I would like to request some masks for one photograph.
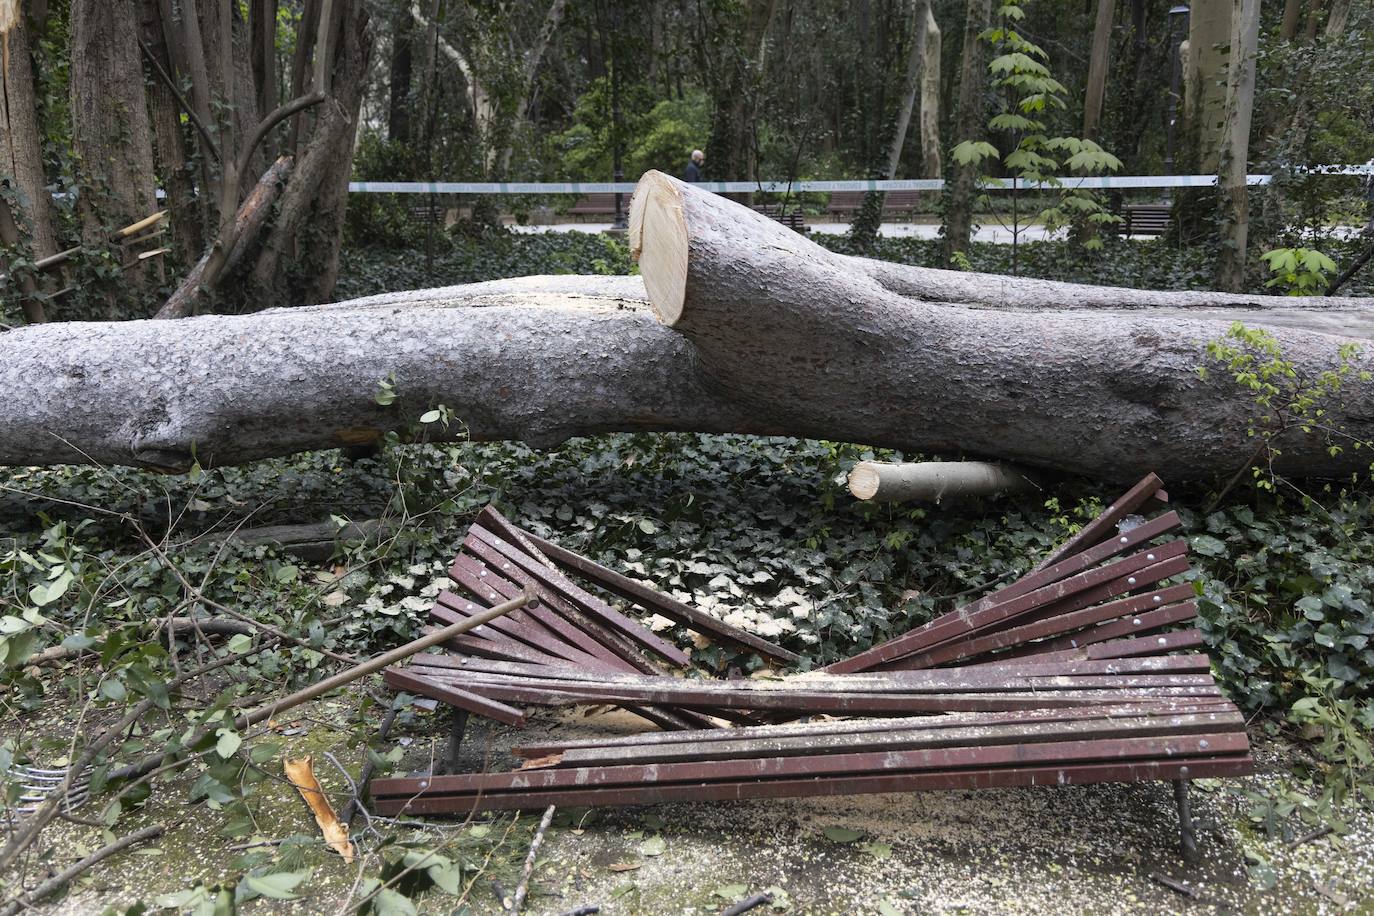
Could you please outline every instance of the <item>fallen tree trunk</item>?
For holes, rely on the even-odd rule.
[[[1335,366],[1339,346],[1374,329],[1374,310],[1368,300],[1139,292],[919,269],[835,255],[745,208],[651,172],[634,199],[632,241],[640,251],[644,281],[636,277],[535,277],[381,296],[332,305],[166,321],[54,323],[0,333],[0,465],[98,462],[177,470],[375,441],[391,429],[427,438],[513,439],[548,447],[574,436],[620,431],[694,431],[806,436],[887,446],[944,457],[976,456],[1112,479],[1134,478],[1153,468],[1173,480],[1234,473],[1255,451],[1247,429],[1260,408],[1221,370],[1199,379],[1205,342],[1222,337],[1234,319],[1271,328],[1286,358],[1307,376]],[[1368,468],[1365,453],[1351,448],[1331,456],[1324,434],[1287,433],[1277,468],[1289,474],[1340,475]],[[1360,440],[1374,439],[1374,384],[1349,377],[1323,420]],[[440,403],[463,422],[446,429],[416,419]],[[379,385],[389,378],[396,400],[377,404]]]

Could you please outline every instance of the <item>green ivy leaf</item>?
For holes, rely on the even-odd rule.
[[[218,738],[216,745],[216,751],[221,758],[228,759],[236,753],[242,744],[242,738],[233,730],[229,728],[222,728],[215,731]]]

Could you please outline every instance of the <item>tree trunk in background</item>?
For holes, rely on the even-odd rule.
[[[389,25],[392,44],[389,72],[388,99],[387,139],[392,142],[404,141],[410,137],[411,97],[413,62],[413,41],[414,23],[408,11],[400,10],[393,17]]]
[[[563,18],[567,0],[552,0],[533,45],[527,53],[515,115],[504,128],[507,135],[496,158],[498,180],[504,180],[509,173],[509,164],[513,151],[515,136],[514,132],[527,115],[534,96],[536,81],[541,62]]]
[[[986,133],[984,89],[987,77],[984,67],[983,47],[977,36],[989,25],[992,0],[968,0],[962,51],[959,89],[954,119],[955,134],[959,142],[982,139]],[[967,252],[970,240],[977,175],[977,168],[951,162],[943,200],[944,220],[944,258],[946,265],[953,264],[955,252]]]
[[[49,256],[57,251],[51,200],[44,175],[40,127],[38,123],[36,99],[30,52],[29,26],[22,14],[17,24],[8,34],[8,67],[3,71],[4,106],[0,113],[0,180],[15,189],[19,212],[14,215],[21,235],[29,240],[35,258]]]
[[[196,199],[194,167],[191,161],[181,120],[182,111],[171,91],[160,78],[149,78],[147,86],[150,105],[156,166],[167,194],[166,205],[169,215],[173,245],[182,264],[194,264],[201,254],[204,245],[202,213]],[[168,51],[158,0],[143,0],[141,37],[168,76],[178,71]]]
[[[281,103],[277,80],[275,47],[278,0],[251,0],[249,15],[251,85],[255,86],[257,91],[256,103],[257,111],[265,116]],[[276,158],[276,146],[269,140],[263,143],[263,159],[272,159]]]
[[[93,247],[106,247],[110,231],[148,216],[157,210],[150,122],[138,41],[139,11],[134,0],[73,0],[71,9],[70,78],[73,147],[78,159],[82,182],[77,201],[84,243]],[[125,273],[126,280],[136,284],[146,283],[148,271],[135,269]]]
[[[1189,22],[1188,49],[1184,71],[1184,100],[1183,111],[1186,131],[1192,142],[1197,171],[1204,173],[1217,172],[1227,92],[1225,70],[1229,56],[1226,52],[1232,33],[1231,12],[1233,0],[1196,0],[1192,4]]]
[[[757,178],[754,144],[754,120],[760,93],[760,81],[765,60],[767,31],[777,0],[745,0],[743,15],[737,25],[737,45],[727,59],[716,63],[720,71],[710,83],[713,109],[710,137],[707,146],[706,168],[714,180],[747,181]],[[745,194],[741,198],[750,202],[752,195]]]
[[[1220,154],[1219,191],[1223,237],[1218,259],[1217,285],[1224,290],[1237,293],[1243,288],[1248,240],[1248,190],[1246,182],[1250,131],[1254,98],[1259,20],[1259,0],[1232,0],[1233,6],[1224,124]]]
[[[1315,40],[1319,30],[1321,17],[1325,4],[1324,0],[1309,0],[1308,9],[1304,33],[1304,40],[1309,43]]]
[[[940,178],[942,174],[942,151],[939,132],[940,115],[941,61],[942,34],[934,15],[933,9],[927,2],[926,17],[926,45],[921,84],[920,115],[920,137],[922,152],[922,178]]]
[[[372,39],[367,29],[368,17],[363,0],[336,0],[336,28],[330,46],[331,60],[330,96],[318,109],[314,129],[297,160],[292,176],[282,193],[276,220],[251,271],[251,288],[267,302],[291,301],[309,303],[328,301],[337,278],[352,155]]]
[[[1097,0],[1097,6],[1085,93],[1082,136],[1087,139],[1097,139],[1105,94],[1115,0]]]
[[[1296,36],[1299,23],[1301,18],[1302,0],[1286,0],[1283,15],[1280,31],[1280,38],[1285,41],[1292,41]]]
[[[921,86],[921,79],[926,49],[926,31],[931,0],[923,0],[916,5],[912,19],[912,31],[902,87],[882,170],[876,177],[886,180],[895,179],[901,159],[906,137]],[[851,226],[850,237],[861,249],[872,245],[878,234],[886,195],[885,191],[870,191],[865,197],[862,207]]]

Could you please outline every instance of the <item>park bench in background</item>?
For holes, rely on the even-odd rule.
[[[1173,781],[1186,854],[1195,854],[1186,788],[1189,779],[1246,775],[1254,770],[1242,715],[1213,682],[1196,621],[1191,584],[1162,585],[1188,571],[1186,540],[1162,540],[1181,525],[1156,477],[1151,474],[1026,575],[975,602],[817,672],[761,680],[684,678],[667,670],[690,665],[683,651],[592,592],[602,590],[676,622],[712,641],[789,663],[797,656],[517,527],[489,508],[475,522],[450,572],[460,591],[442,593],[430,616],[449,624],[534,587],[541,602],[455,639],[444,654],[419,655],[384,672],[387,685],[448,703],[458,711],[450,753],[453,762],[469,711],[517,726],[525,720],[520,706],[617,705],[663,728],[662,732],[517,747],[512,753],[524,763],[513,772],[431,774],[375,781],[371,794],[381,814],[427,814],[566,805],[603,805],[1107,782]]]
[[[592,193],[581,196],[567,212],[571,216],[581,219],[592,218],[613,217],[616,211],[614,193]],[[624,206],[628,209],[628,195],[625,195]]]
[[[900,190],[887,192],[884,199],[883,212],[884,218],[895,216],[908,219],[915,216],[925,206],[921,196],[930,192]],[[851,221],[861,208],[868,191],[838,191],[833,193],[825,211],[843,221]]]
[[[789,209],[784,209],[783,205],[775,204],[754,205],[754,210],[770,218],[783,224],[797,232],[805,234],[810,231],[805,222],[804,214],[794,206]]]
[[[1120,233],[1124,236],[1156,236],[1165,234],[1169,228],[1171,208],[1168,204],[1127,204],[1122,206],[1120,214],[1123,220],[1119,227]]]

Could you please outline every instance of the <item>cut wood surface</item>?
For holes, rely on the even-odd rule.
[[[1307,377],[1336,366],[1339,345],[1374,337],[1374,302],[1357,298],[1237,296],[1213,293],[1149,292],[918,268],[834,254],[749,209],[652,171],[644,177],[632,204],[632,239],[644,277],[536,277],[391,294],[329,305],[167,321],[55,323],[0,332],[0,381],[11,394],[0,408],[0,465],[104,462],[175,471],[376,441],[388,431],[414,429],[419,415],[441,403],[462,420],[447,433],[426,427],[424,435],[519,440],[544,448],[576,436],[621,431],[734,432],[850,441],[945,457],[981,457],[1117,480],[1156,470],[1181,480],[1235,473],[1255,451],[1247,430],[1259,412],[1253,397],[1219,369],[1199,379],[1205,343],[1225,335],[1234,320],[1271,329],[1286,358]],[[1367,468],[1364,451],[1348,447],[1333,457],[1325,433],[1286,433],[1276,469],[1291,475],[1340,475]],[[1337,445],[1374,438],[1374,383],[1350,377],[1326,407]],[[398,398],[386,407],[375,402],[379,384],[390,376]]]

